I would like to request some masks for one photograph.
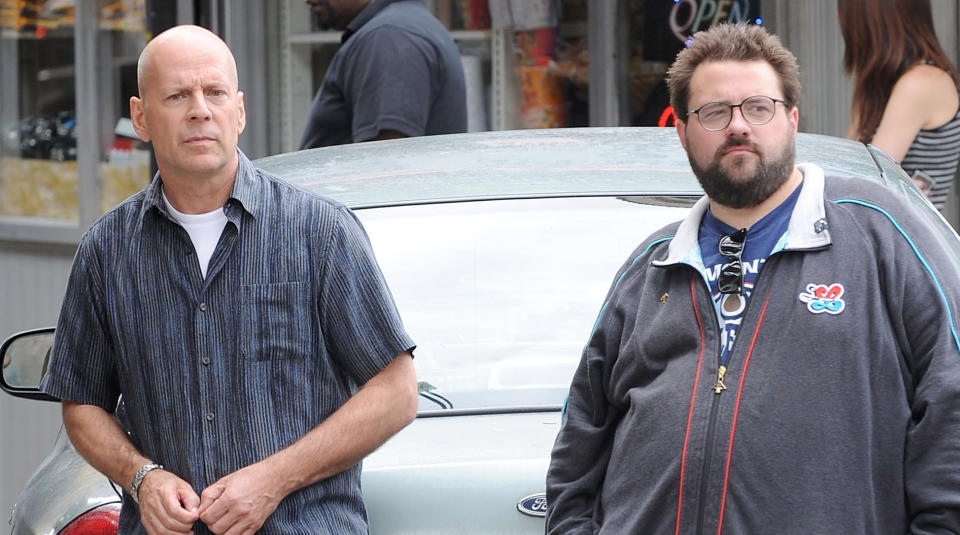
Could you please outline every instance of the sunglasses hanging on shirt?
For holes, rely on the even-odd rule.
[[[722,265],[718,279],[718,287],[721,294],[743,294],[744,281],[743,276],[743,268],[741,258],[744,246],[747,229],[742,228],[731,234],[721,236],[718,246],[720,253],[728,258],[728,262]]]

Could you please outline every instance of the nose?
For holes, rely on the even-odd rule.
[[[211,119],[211,113],[206,101],[205,97],[202,93],[193,95],[190,97],[189,120],[205,121]]]
[[[741,106],[737,106],[731,110],[731,119],[727,129],[727,134],[733,136],[742,136],[750,133],[751,124],[744,118]]]

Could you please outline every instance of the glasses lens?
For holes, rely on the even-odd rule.
[[[734,233],[721,236],[719,243],[719,251],[722,255],[739,258],[742,252],[745,239],[746,231],[745,229],[741,229]]]
[[[727,294],[741,293],[743,286],[743,278],[742,265],[740,260],[735,260],[722,266],[718,280],[718,288],[720,293]]]
[[[776,101],[769,97],[763,96],[755,96],[744,100],[741,104],[741,111],[745,119],[749,122],[755,125],[760,125],[768,122],[774,117]]]
[[[729,124],[731,116],[731,106],[723,102],[711,102],[700,108],[698,114],[701,125],[705,128],[711,130],[720,130],[724,128]]]

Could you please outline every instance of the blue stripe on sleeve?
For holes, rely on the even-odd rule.
[[[929,273],[942,300],[946,309],[951,332],[956,346],[960,353],[960,338],[957,333],[954,324],[951,308],[938,278],[929,264],[920,252],[914,242],[903,228],[889,212],[882,208],[873,204],[861,200],[853,199],[839,199],[832,202],[836,204],[854,204],[875,210],[885,216],[905,239],[912,249],[920,262]]]

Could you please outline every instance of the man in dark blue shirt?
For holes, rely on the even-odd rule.
[[[343,30],[342,43],[328,69],[321,87],[312,105],[307,126],[300,143],[302,149],[382,139],[465,132],[467,125],[465,82],[459,52],[449,33],[435,17],[417,0],[308,0],[320,28]]]
[[[125,489],[119,533],[367,533],[367,524],[360,491],[360,460],[415,417],[417,392],[409,340],[360,224],[343,204],[299,190],[259,169],[237,150],[237,140],[245,125],[245,111],[232,53],[216,35],[196,26],[178,26],[159,35],[146,45],[138,63],[139,97],[131,97],[131,117],[139,138],[153,143],[159,172],[151,184],[101,217],[82,238],[69,279],[44,390],[63,400],[63,423],[75,448],[89,463]],[[124,429],[112,415],[122,394],[125,409]]]

